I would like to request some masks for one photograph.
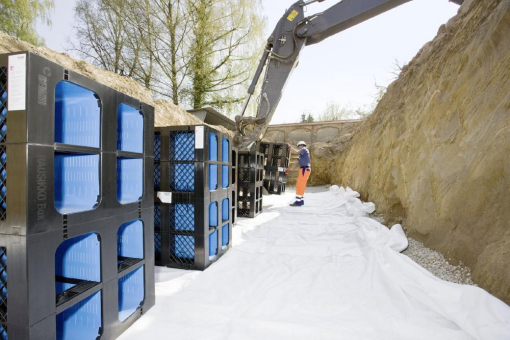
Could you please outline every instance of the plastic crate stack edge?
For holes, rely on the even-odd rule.
[[[29,52],[0,54],[0,339],[8,339],[115,339],[155,303],[154,277],[153,188],[153,144],[154,108],[126,95]]]
[[[238,200],[237,196],[238,182],[237,177],[238,179],[238,148],[232,148],[232,155],[231,160],[232,164],[231,187],[231,191],[232,199],[231,206],[232,222],[234,227],[236,223],[238,215],[237,210],[237,205]]]
[[[287,179],[287,175],[285,173],[285,169],[288,168],[290,159],[290,149],[288,145],[284,143],[260,143],[260,152],[264,154],[264,187],[269,194],[273,194],[280,195],[285,192]]]
[[[232,180],[232,142],[229,136],[208,126],[199,125],[198,126],[156,127],[154,140],[155,154],[155,211],[155,223],[154,227],[156,255],[156,265],[178,268],[204,270],[226,253],[231,247],[232,227],[235,218],[232,212],[232,188],[234,184]]]
[[[238,172],[237,179],[238,183],[237,192],[237,213],[238,217],[246,217],[253,218],[262,212],[263,208],[263,170],[264,154],[257,151],[240,151],[238,154]]]

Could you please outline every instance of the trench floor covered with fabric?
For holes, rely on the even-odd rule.
[[[367,215],[375,210],[374,204],[360,202],[357,192],[334,186],[327,191],[306,194],[304,207],[289,207],[295,194],[290,188],[284,196],[264,196],[264,212],[254,219],[239,218],[233,232],[233,248],[217,262],[203,272],[156,267],[156,304],[118,339],[122,340],[161,339],[317,339],[373,340],[422,339],[466,340],[471,339],[510,340],[510,307],[480,288],[455,284],[438,279],[400,252],[407,247],[407,239],[400,225],[396,225],[389,229]]]

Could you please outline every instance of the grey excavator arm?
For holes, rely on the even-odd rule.
[[[294,68],[298,65],[300,52],[304,46],[315,44],[329,37],[389,10],[412,0],[343,0],[325,11],[308,17],[304,17],[304,7],[315,2],[321,2],[326,0],[300,0],[292,5],[281,18],[270,36],[252,82],[248,90],[248,94],[240,116],[236,116],[236,125],[237,131],[234,140],[237,147],[246,150],[254,149],[256,142],[261,140],[270,122],[282,95],[285,86]],[[263,80],[256,117],[243,117],[254,90],[265,66],[266,70]],[[453,2],[460,4],[464,0],[453,0]]]

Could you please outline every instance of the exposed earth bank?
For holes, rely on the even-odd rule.
[[[402,222],[410,236],[457,262],[462,262],[471,268],[473,281],[506,302],[510,303],[510,50],[510,0],[467,0],[461,7],[457,16],[441,27],[436,38],[424,46],[414,59],[403,70],[399,78],[389,88],[372,116],[362,123],[346,150],[336,154],[323,171],[327,172],[322,176],[334,184],[347,185],[361,193],[363,200],[375,202],[378,212],[389,222]]]

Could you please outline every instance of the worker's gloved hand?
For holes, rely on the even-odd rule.
[[[285,171],[285,174],[289,174],[290,173],[290,169],[288,167]]]

